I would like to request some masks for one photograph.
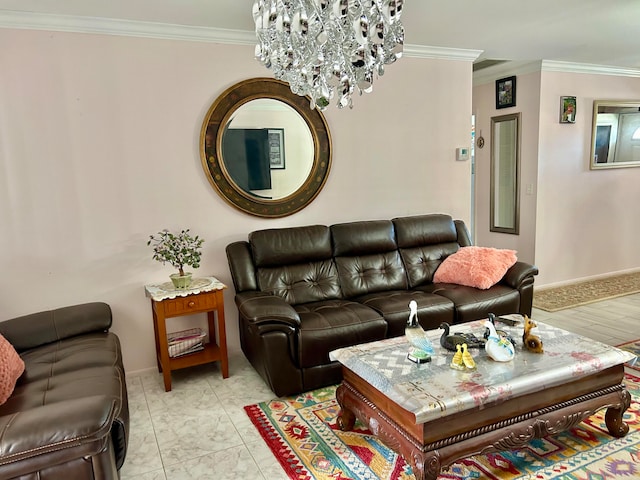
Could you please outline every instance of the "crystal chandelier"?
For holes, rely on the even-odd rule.
[[[258,42],[255,52],[256,58],[273,71],[276,78],[287,82],[294,93],[301,96],[308,95],[311,99],[311,108],[325,109],[336,95],[338,108],[353,107],[352,95],[355,90],[368,93],[372,91],[374,75],[382,76],[386,65],[394,62],[402,56],[404,37],[404,30],[400,21],[404,0],[256,0],[252,8]]]

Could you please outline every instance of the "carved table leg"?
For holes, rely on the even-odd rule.
[[[344,399],[345,388],[342,384],[337,387],[336,393],[336,398],[341,408],[340,412],[337,418],[337,423],[342,431],[348,431],[352,429],[355,423],[355,414],[350,410],[345,407],[343,399]]]
[[[424,453],[418,450],[414,450],[409,457],[404,457],[411,465],[416,480],[436,480],[441,471],[440,456],[437,450]]]
[[[621,400],[621,405],[618,407],[609,407],[606,412],[605,417],[606,426],[611,435],[619,438],[624,436],[629,432],[629,427],[623,420],[624,413],[630,405],[630,395],[627,390],[623,390],[620,392]]]

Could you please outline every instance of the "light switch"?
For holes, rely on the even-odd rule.
[[[456,157],[457,161],[465,161],[469,159],[469,148],[465,147],[458,147],[456,150]]]

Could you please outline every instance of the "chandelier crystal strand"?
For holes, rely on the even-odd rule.
[[[294,94],[311,97],[311,108],[325,109],[336,96],[338,108],[353,107],[352,94],[357,90],[360,94],[372,92],[374,77],[383,75],[385,66],[394,62],[402,56],[404,39],[404,29],[400,21],[404,0],[255,0],[253,7],[253,14],[258,42],[255,51],[256,58],[268,68],[272,69],[275,77],[288,83]]]

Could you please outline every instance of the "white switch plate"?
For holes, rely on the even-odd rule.
[[[456,160],[461,161],[465,161],[469,159],[469,148],[465,147],[460,147],[456,148]]]

